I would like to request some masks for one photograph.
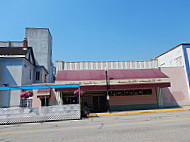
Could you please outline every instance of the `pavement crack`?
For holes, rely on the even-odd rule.
[[[101,125],[98,129],[99,129],[103,128],[104,124],[102,122]]]

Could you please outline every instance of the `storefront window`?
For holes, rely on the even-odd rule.
[[[49,98],[41,98],[41,106],[49,106]]]
[[[28,108],[32,107],[32,99],[28,98],[23,98],[22,96],[21,101],[21,107],[30,107]]]
[[[134,90],[127,90],[123,91],[117,90],[119,91],[115,90],[117,91],[110,91],[110,96],[122,96],[137,95],[151,95],[152,93],[152,89],[138,89]]]

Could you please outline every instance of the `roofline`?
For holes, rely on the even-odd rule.
[[[154,58],[152,59],[156,59],[161,56],[173,50],[182,45],[190,45],[190,43],[183,43],[179,44],[176,46],[161,54]]]
[[[49,30],[49,28],[37,27],[26,27],[26,29],[45,29]]]
[[[30,64],[34,67],[35,67],[35,61],[33,65],[29,60],[28,60],[25,58],[27,57],[23,58],[24,59]]]
[[[118,71],[131,70],[136,70],[134,71],[139,70],[159,70],[159,68],[146,68],[142,69],[109,69],[106,71]],[[102,71],[100,72],[104,71],[105,73],[105,70],[101,69],[103,70],[58,70],[57,73],[58,75],[58,72],[82,72],[85,71],[83,72],[94,71]]]
[[[1,47],[0,45],[0,48],[26,48],[22,46],[17,46],[11,47],[3,46]],[[31,47],[32,49],[31,45],[30,47],[26,47],[30,49]]]
[[[22,41],[16,41],[12,40],[9,40],[5,41],[0,41],[1,43],[10,42],[24,42]]]
[[[73,61],[68,61],[56,60],[56,62],[60,62],[69,63],[74,63],[87,62],[130,62],[128,61],[133,62],[147,62],[155,60],[158,60],[156,59],[150,59],[152,60],[148,60],[144,61],[145,60],[139,61],[128,60],[126,61],[75,61],[77,62]]]
[[[34,66],[36,66],[36,60],[34,56],[33,49],[32,47],[26,47],[31,51],[33,62],[34,62]]]
[[[46,66],[40,65],[35,66],[38,67],[42,68],[49,74],[48,70],[44,67]]]
[[[0,58],[25,58],[25,55],[0,55]]]
[[[52,36],[50,31],[49,28],[36,27],[27,27],[24,29],[41,29],[48,30],[48,31],[50,35],[52,40]],[[25,34],[26,36],[26,31]]]

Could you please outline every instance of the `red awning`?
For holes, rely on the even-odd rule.
[[[105,78],[105,71],[101,70],[65,70],[61,71],[58,71],[56,78],[56,81],[74,81],[89,80],[104,80]]]
[[[50,95],[50,89],[38,89],[37,93],[37,97],[39,97],[46,96],[46,97]]]
[[[50,91],[50,89],[38,89],[37,93],[49,93]]]
[[[167,76],[158,69],[129,69],[127,70],[108,70],[107,73],[107,78],[109,82],[110,89],[118,89],[137,88],[141,88],[162,87],[169,87],[170,85],[169,77]],[[73,71],[68,70],[64,70],[62,71],[58,71],[57,77],[56,78],[56,82],[59,83],[68,84],[79,83],[81,88],[81,89],[88,90],[102,90],[106,89],[106,72],[103,70],[71,70]]]
[[[134,79],[151,78],[168,78],[168,76],[167,76],[159,70],[157,69],[129,69],[127,70],[108,70],[107,74],[109,79]],[[58,71],[57,78],[56,76],[56,81],[72,81],[89,80],[104,80],[106,79],[106,75],[104,70],[68,70],[64,70],[62,71]]]

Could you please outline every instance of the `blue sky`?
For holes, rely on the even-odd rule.
[[[53,61],[57,60],[72,61],[113,61],[136,60],[149,60],[156,56],[181,43],[190,43],[190,12],[189,8],[190,4],[190,0],[0,0],[0,41],[15,40],[23,40],[25,31],[25,27],[44,27],[49,28],[53,38]]]

